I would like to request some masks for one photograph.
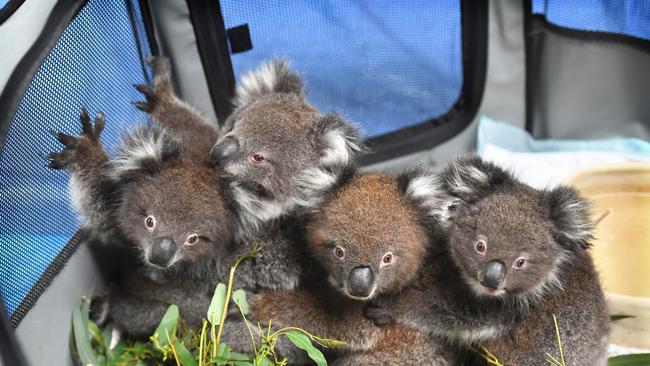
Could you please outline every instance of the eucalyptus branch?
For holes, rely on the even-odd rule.
[[[215,343],[214,344],[214,353],[216,354],[219,348],[221,336],[225,321],[232,291],[232,288],[234,280],[234,275],[237,268],[241,262],[247,259],[255,258],[261,249],[261,248],[257,243],[251,251],[244,255],[239,258],[231,269],[229,274],[229,278],[226,295],[220,321]]]

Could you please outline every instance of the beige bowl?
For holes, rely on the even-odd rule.
[[[612,322],[612,342],[626,347],[650,348],[650,165],[624,164],[582,170],[568,179],[568,184],[572,185],[580,191],[582,196],[589,200],[594,206],[594,220],[602,219],[596,226],[592,255],[608,300],[610,315],[629,315],[634,317]]]

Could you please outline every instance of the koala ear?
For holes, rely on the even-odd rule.
[[[346,165],[353,161],[357,155],[365,150],[364,144],[357,127],[345,121],[338,115],[334,113],[329,113],[319,119],[316,131],[318,140],[323,149],[323,153],[321,161],[325,166],[342,165]]]
[[[290,69],[287,61],[282,59],[275,59],[262,65],[259,69],[252,71],[242,76],[240,83],[236,87],[234,103],[236,108],[249,103],[263,95],[270,93],[291,93],[303,95],[303,82],[301,77],[294,71]]]
[[[554,235],[561,245],[570,250],[574,250],[578,248],[585,249],[589,247],[592,236],[593,225],[590,219],[591,208],[588,202],[581,198],[574,189],[566,186],[560,186],[552,190],[544,193],[543,197],[550,210],[550,218],[553,224],[553,229]]]
[[[397,177],[398,186],[405,196],[411,202],[428,217],[436,221],[441,224],[445,224],[449,220],[451,211],[454,207],[455,199],[446,193],[443,188],[439,175],[428,169],[422,168],[417,168],[404,172]]]
[[[451,162],[443,172],[443,185],[445,190],[450,194],[466,202],[474,202],[487,195],[499,185],[514,180],[511,174],[491,163],[485,161],[476,155],[468,155],[457,159]]]
[[[181,141],[164,129],[154,124],[148,126],[142,126],[128,132],[122,139],[121,149],[116,157],[111,163],[111,175],[114,180],[119,181],[129,180],[143,174],[154,174],[161,170],[165,163],[178,159],[181,153],[182,149]]]

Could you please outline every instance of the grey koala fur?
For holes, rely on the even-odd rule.
[[[453,344],[464,346],[483,346],[504,364],[547,365],[546,354],[559,358],[553,315],[557,317],[566,363],[573,365],[606,365],[609,334],[609,319],[603,294],[587,249],[592,238],[588,204],[571,188],[562,186],[549,190],[536,190],[517,181],[511,174],[475,156],[459,158],[442,171],[431,183],[446,192],[454,203],[440,207],[432,216],[442,227],[433,230],[440,244],[432,246],[421,275],[412,285],[397,296],[382,299],[365,309],[366,315],[380,325],[397,323],[413,326]],[[418,199],[425,213],[435,206],[424,199]]]
[[[395,177],[360,173],[350,169],[324,200],[306,224],[306,246],[328,282],[317,286],[311,285],[295,290],[265,290],[250,298],[252,312],[249,317],[266,325],[269,321],[277,328],[292,326],[302,328],[317,336],[341,340],[347,343],[331,352],[334,365],[355,365],[414,364],[449,365],[454,358],[454,350],[430,339],[416,328],[397,325],[380,328],[363,317],[364,304],[377,296],[395,294],[417,276],[429,243],[425,222],[421,220],[417,208],[405,197],[405,192],[420,186],[421,179],[428,177],[425,171],[422,176],[413,177],[407,187],[399,187]],[[249,350],[251,344],[237,340],[246,338],[244,325],[229,328],[226,341],[244,351]],[[293,363],[300,363],[302,354],[290,345],[278,344],[275,348]],[[358,284],[359,276],[371,279],[364,284]]]
[[[285,61],[275,60],[244,76],[236,90],[235,109],[224,125],[224,132],[213,148],[211,156],[230,179],[229,188],[243,225],[244,234],[254,233],[263,224],[294,212],[300,207],[316,207],[324,193],[335,184],[342,167],[354,164],[354,158],[363,148],[358,129],[333,113],[322,115],[305,98],[300,76],[289,68]]]

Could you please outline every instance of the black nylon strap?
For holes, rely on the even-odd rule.
[[[190,15],[196,38],[198,48],[205,74],[211,98],[219,123],[223,123],[232,110],[231,98],[234,94],[235,80],[228,47],[226,31],[219,1],[213,0],[187,0]]]

